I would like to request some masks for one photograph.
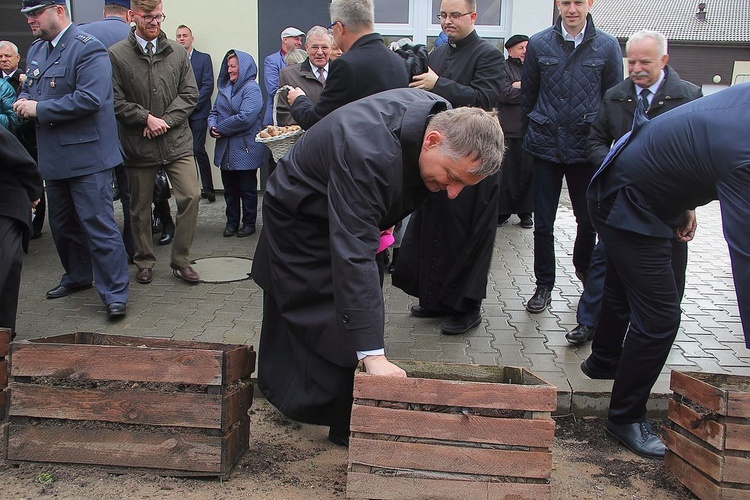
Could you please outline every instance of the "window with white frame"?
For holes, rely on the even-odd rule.
[[[385,39],[387,44],[405,37],[410,38],[416,43],[425,44],[430,50],[441,30],[437,15],[440,11],[441,0],[376,0],[375,5],[375,13],[376,29]],[[475,24],[475,28],[479,36],[502,48],[505,39],[508,35],[509,11],[512,0],[477,0],[477,20]]]

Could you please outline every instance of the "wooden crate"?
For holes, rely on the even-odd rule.
[[[669,428],[663,428],[663,437],[668,450],[665,458],[667,466],[687,488],[700,498],[713,500],[750,498],[750,377],[709,373],[672,371],[670,386],[674,394],[669,403]]]
[[[150,339],[80,332],[11,344],[7,452],[7,459],[12,462],[26,461],[89,464],[119,468],[148,469],[164,475],[226,477],[249,446],[249,409],[252,403],[253,387],[250,377],[255,368],[256,353],[248,346]]]
[[[0,421],[4,420],[6,416],[7,384],[7,357],[11,340],[11,330],[7,328],[0,328]]]
[[[359,373],[355,375],[346,495],[350,498],[390,499],[423,498],[468,498],[477,499],[506,498],[539,500],[551,497],[550,475],[555,424],[551,417],[557,403],[556,389],[523,368],[401,361],[394,361],[410,376],[404,379],[379,377]]]

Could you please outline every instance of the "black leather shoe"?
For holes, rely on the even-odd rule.
[[[519,214],[520,220],[520,226],[523,228],[530,229],[528,228],[533,228],[534,224],[533,222],[532,215],[529,213],[525,213],[523,214]]]
[[[410,311],[413,316],[419,318],[432,318],[448,316],[452,315],[451,312],[436,310],[427,309],[417,305],[410,307]]]
[[[500,226],[506,223],[510,217],[510,215],[499,215],[497,221],[497,225]]]
[[[157,241],[158,245],[165,245],[169,244],[173,241],[175,228],[174,224],[165,224],[163,230],[161,238]]]
[[[399,253],[399,248],[394,248],[393,251],[393,255],[390,263],[388,267],[388,270],[389,274],[393,274],[398,257]]]
[[[202,190],[201,194],[201,198],[207,199],[210,203],[212,203],[216,201],[215,191],[208,190],[206,189],[207,190]]]
[[[464,313],[453,314],[448,320],[441,324],[441,330],[443,334],[450,335],[455,335],[462,334],[479,325],[481,321],[481,314],[479,310]]]
[[[605,434],[611,440],[620,443],[641,457],[663,459],[665,455],[666,447],[656,434],[651,425],[645,418],[639,422],[628,424],[617,424],[607,421]]]
[[[582,324],[578,324],[575,328],[565,335],[566,340],[572,344],[580,344],[588,341],[592,339],[595,331],[595,327],[590,327]]]
[[[616,370],[605,370],[594,368],[587,358],[581,363],[580,367],[581,371],[590,379],[615,380]]]
[[[349,447],[349,430],[341,428],[342,427],[331,426],[329,430],[328,439],[333,443],[337,445],[342,446]]]
[[[60,285],[50,290],[46,294],[46,299],[53,299],[65,297],[79,291],[86,290],[92,288],[91,284],[80,286],[70,286]]]
[[[237,237],[240,238],[247,237],[255,233],[256,231],[255,226],[253,225],[247,225],[240,228],[237,232]]]
[[[152,217],[152,234],[157,234],[163,230],[163,225],[161,219],[158,217]]]
[[[116,318],[125,316],[126,312],[126,304],[119,302],[114,302],[107,305],[107,316],[110,318]]]
[[[231,237],[237,234],[239,232],[238,231],[237,227],[232,226],[228,224],[225,227],[223,234],[224,237]]]
[[[526,310],[531,313],[540,313],[546,310],[551,303],[551,290],[544,287],[537,287],[533,296],[526,304]]]

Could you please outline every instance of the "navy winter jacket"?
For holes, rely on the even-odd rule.
[[[240,51],[234,51],[238,59],[239,71],[238,79],[234,84],[230,81],[227,66],[228,54],[224,57],[217,81],[218,93],[208,118],[209,129],[216,127],[216,132],[222,136],[216,141],[214,159],[214,164],[224,170],[255,170],[264,162],[265,145],[255,142],[255,135],[260,131],[262,124],[263,100],[260,87],[255,80],[257,73],[257,66],[251,55]]]
[[[623,67],[622,52],[616,39],[607,33],[595,29],[591,15],[588,15],[584,39],[574,51],[569,48],[563,38],[560,17],[555,25],[532,36],[529,42],[523,67],[522,88],[522,112],[526,131],[523,144],[524,151],[538,158],[563,164],[582,163],[587,161],[585,146],[591,125],[594,121],[606,90],[623,81]]]

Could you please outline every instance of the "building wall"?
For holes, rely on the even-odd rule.
[[[669,44],[670,64],[680,75],[684,79],[701,86],[717,83],[728,86],[732,83],[732,79],[735,61],[750,61],[750,47],[727,47],[700,45],[689,45],[673,42]],[[721,82],[714,82],[715,74],[721,78]]]

